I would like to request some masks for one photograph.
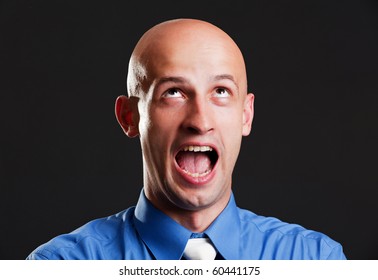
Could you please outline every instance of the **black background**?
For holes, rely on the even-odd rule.
[[[70,231],[92,219],[109,215],[135,204],[142,186],[142,166],[138,139],[128,139],[117,124],[114,114],[114,100],[119,95],[124,94],[127,63],[133,47],[143,32],[160,21],[180,17],[200,18],[218,25],[233,37],[244,53],[249,77],[249,90],[255,93],[255,118],[251,135],[243,140],[242,151],[234,173],[234,192],[239,205],[261,215],[272,216],[325,233],[342,244],[348,259],[378,259],[377,149],[378,99],[378,1],[273,0],[231,1],[147,1],[38,1],[2,0],[0,4],[0,176],[1,197],[0,259],[24,259],[33,249],[56,235]]]

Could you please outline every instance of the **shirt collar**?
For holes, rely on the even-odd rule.
[[[220,254],[227,260],[232,260],[239,259],[240,237],[240,221],[238,211],[234,197],[232,193],[230,199],[226,207],[211,225],[204,232],[211,240]]]
[[[177,260],[181,258],[188,240],[193,233],[156,208],[149,202],[142,189],[142,191],[136,206],[134,219],[136,228],[143,241],[157,260]],[[226,259],[238,259],[240,228],[240,223],[236,205],[233,194],[232,193],[229,202],[226,207],[212,224],[208,228],[204,233],[208,236],[222,256]]]
[[[181,258],[187,242],[191,235],[191,231],[190,231],[156,208],[149,202],[145,195],[143,189],[136,206],[134,219],[136,228],[143,241],[158,261],[159,260],[178,260]]]

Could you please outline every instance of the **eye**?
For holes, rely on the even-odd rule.
[[[178,98],[183,97],[183,95],[180,90],[176,88],[171,88],[173,89],[170,89],[164,92],[162,96],[166,98]]]
[[[231,95],[229,91],[230,90],[228,90],[225,88],[217,88],[215,91],[214,95],[213,93],[214,97],[222,98],[229,97]]]

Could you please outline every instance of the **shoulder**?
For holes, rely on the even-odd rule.
[[[106,248],[122,241],[125,230],[132,230],[132,220],[134,209],[132,206],[131,208],[110,216],[93,220],[73,231],[69,233],[60,235],[55,237],[46,243],[35,249],[26,259],[103,259],[110,258],[105,250],[98,250],[98,248]]]
[[[242,233],[246,236],[245,241],[253,244],[254,248],[258,247],[261,258],[278,259],[345,259],[341,245],[323,233],[316,231],[307,229],[302,226],[297,224],[284,222],[277,218],[273,217],[260,216],[250,211],[243,209],[239,209],[239,213],[241,224]]]

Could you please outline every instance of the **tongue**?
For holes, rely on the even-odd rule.
[[[209,157],[207,153],[199,152],[179,152],[176,158],[176,160],[178,164],[182,169],[194,174],[194,173],[198,173],[201,174],[211,169],[211,162]]]

